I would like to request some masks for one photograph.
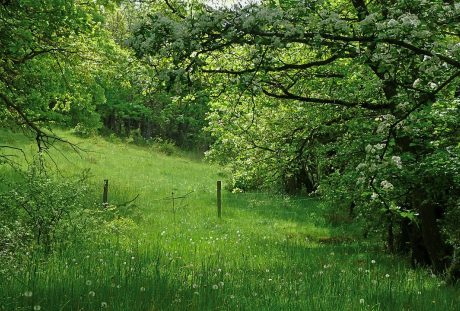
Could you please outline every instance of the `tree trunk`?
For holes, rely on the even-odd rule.
[[[440,273],[445,272],[448,266],[449,256],[446,246],[442,238],[440,229],[437,222],[436,206],[430,200],[424,200],[425,195],[421,189],[417,189],[413,195],[413,206],[418,209],[420,216],[420,229],[423,241],[423,244],[429,255],[434,272]]]

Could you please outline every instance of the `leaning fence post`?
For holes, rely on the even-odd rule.
[[[221,218],[222,207],[221,192],[221,180],[217,181],[217,209],[218,217]]]
[[[108,179],[104,179],[103,197],[103,206],[107,206],[108,204]]]

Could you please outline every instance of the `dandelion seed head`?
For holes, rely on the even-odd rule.
[[[90,280],[88,280],[84,283],[88,286],[91,286],[92,285],[92,281]]]

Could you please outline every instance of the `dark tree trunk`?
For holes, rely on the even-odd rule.
[[[391,216],[391,214],[390,212],[387,216],[387,249],[390,253],[394,253],[395,251],[395,246],[394,248],[395,242],[395,240],[393,226],[393,220]]]
[[[446,245],[442,238],[441,232],[437,221],[438,219],[437,214],[439,214],[435,205],[429,200],[425,200],[425,194],[421,189],[417,189],[413,195],[413,206],[418,209],[420,216],[420,228],[423,244],[427,251],[433,268],[435,272],[440,273],[445,272],[448,266],[449,260],[449,253]]]

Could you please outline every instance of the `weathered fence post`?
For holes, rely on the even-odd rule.
[[[217,181],[217,207],[218,217],[221,218],[222,206],[222,201],[221,197],[222,193],[221,188],[221,180]]]
[[[103,206],[107,206],[108,204],[108,179],[104,179],[103,197]]]

